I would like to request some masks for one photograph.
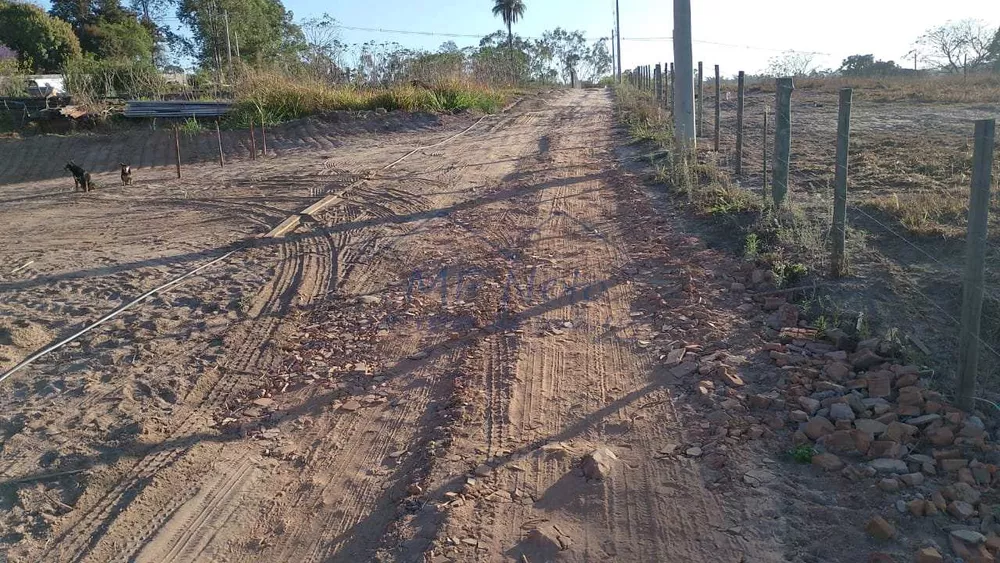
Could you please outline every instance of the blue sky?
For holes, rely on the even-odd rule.
[[[929,27],[951,20],[978,18],[1000,27],[1000,0],[840,0],[836,2],[818,2],[807,0],[693,0],[693,35],[695,59],[710,65],[720,64],[724,75],[762,70],[772,56],[786,49],[819,52],[813,61],[820,67],[837,67],[847,55],[872,53],[878,58],[900,61],[916,37]],[[283,0],[298,19],[327,12],[345,26],[455,34],[485,35],[502,27],[502,22],[491,15],[492,0],[385,0],[369,1]],[[670,41],[633,41],[629,38],[666,37],[672,35],[672,3],[668,0],[620,0],[624,68],[672,59]],[[525,0],[527,8],[523,20],[514,26],[516,34],[535,36],[555,27],[582,31],[589,37],[609,36],[613,25],[614,0]],[[341,37],[351,44],[371,40],[396,41],[408,47],[434,49],[449,39],[461,46],[476,44],[476,38],[451,38],[344,30]]]

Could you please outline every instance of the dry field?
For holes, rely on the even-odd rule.
[[[946,369],[939,375],[945,383],[957,358],[959,317],[974,126],[976,119],[1000,118],[1000,94],[994,81],[979,80],[963,87],[960,79],[947,82],[877,82],[804,81],[792,95],[792,140],[790,170],[790,200],[804,221],[803,228],[785,234],[798,249],[785,259],[803,262],[822,277],[829,271],[829,230],[832,218],[838,86],[855,86],[852,120],[848,204],[848,246],[852,277],[833,288],[815,308],[831,320],[831,311],[844,321],[862,311],[874,335],[905,340],[908,334],[916,337],[931,350],[930,358],[911,345],[911,352]],[[755,86],[748,87],[743,185],[759,191],[762,183],[763,120],[766,107],[769,115],[767,143],[773,145],[774,117],[774,88]],[[993,349],[1000,350],[1000,278],[996,266],[1000,257],[1000,204],[995,197],[991,206],[984,333]],[[722,171],[731,172],[735,145],[735,94],[723,103],[722,152],[717,160]],[[984,354],[984,377],[990,378],[989,394],[1000,392],[1000,354]],[[1000,160],[994,167],[994,186],[1000,177]],[[711,128],[711,114],[705,119]]]
[[[746,264],[697,237],[692,219],[639,180],[624,133],[614,125],[610,90],[561,90],[529,96],[503,113],[484,117],[375,116],[307,119],[271,131],[269,157],[249,162],[241,136],[227,136],[227,168],[213,163],[214,137],[186,140],[184,178],[174,178],[168,135],[159,132],[29,139],[0,143],[0,367],[7,368],[34,351],[71,334],[144,293],[234,250],[233,254],[124,313],[7,379],[0,388],[0,546],[9,561],[289,561],[634,561],[697,562],[862,561],[873,548],[904,554],[934,531],[927,523],[888,547],[867,537],[861,523],[888,504],[879,494],[793,463],[786,456],[788,428],[774,410],[763,413],[736,386],[720,396],[726,407],[708,408],[696,390],[699,367],[734,371],[758,393],[775,388],[787,373],[770,363],[758,334],[764,312],[732,284],[748,279]],[[341,199],[285,237],[259,239],[259,235],[330,193]],[[61,167],[69,157],[97,172],[98,190],[78,195]],[[118,161],[135,164],[135,186],[117,187]],[[612,454],[599,472],[581,460],[604,447]],[[817,125],[836,109],[823,104],[812,113]]]

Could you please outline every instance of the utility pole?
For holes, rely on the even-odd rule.
[[[621,48],[620,14],[619,4],[619,0],[616,0],[615,19],[616,17],[616,53],[618,70],[617,76],[617,80],[620,84],[622,75]]]
[[[617,82],[618,72],[617,59],[615,58],[616,50],[615,43],[616,33],[613,27],[611,35],[611,46],[612,54],[613,72],[612,74]]]
[[[691,18],[691,0],[674,0],[673,4],[674,12],[674,30],[673,35],[674,61],[676,66],[675,113],[675,135],[677,140],[687,150],[694,150],[696,146],[694,110],[693,58],[692,47]]]
[[[227,52],[228,68],[231,76],[233,71],[232,64],[232,50],[230,30],[228,13],[227,9],[224,13],[224,17],[226,36],[226,48]]]

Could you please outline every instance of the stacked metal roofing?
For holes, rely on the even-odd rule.
[[[231,108],[232,104],[227,102],[175,101],[128,101],[124,113],[124,117],[147,118],[179,118],[202,117],[218,117],[223,115]]]

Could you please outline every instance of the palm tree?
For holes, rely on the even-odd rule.
[[[525,9],[525,5],[523,0],[494,0],[494,6],[492,11],[494,16],[500,16],[508,29],[508,47],[510,54],[513,73],[513,47],[512,24],[517,22],[523,16]]]

